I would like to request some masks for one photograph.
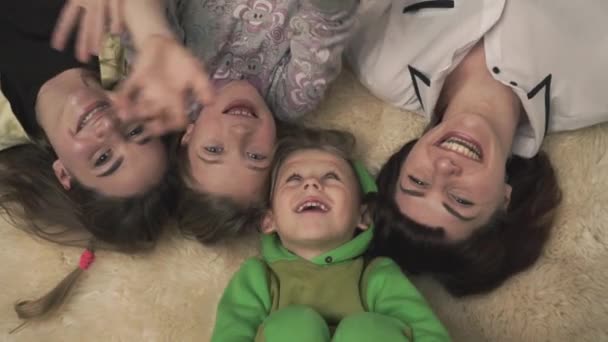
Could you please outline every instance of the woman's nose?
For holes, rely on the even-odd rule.
[[[97,120],[94,124],[94,132],[95,136],[99,139],[105,139],[113,130],[115,125],[113,120],[110,115],[103,115],[102,117]]]
[[[435,160],[435,167],[437,171],[438,172],[443,175],[460,175],[460,174],[462,170],[460,166],[454,163],[452,159],[445,157],[440,157]]]

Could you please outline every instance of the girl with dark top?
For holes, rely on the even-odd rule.
[[[173,198],[168,182],[166,149],[161,139],[152,137],[137,123],[125,124],[116,118],[112,100],[100,84],[97,60],[85,65],[73,58],[73,43],[66,52],[55,51],[50,45],[50,36],[64,1],[0,1],[0,38],[3,48],[0,54],[0,83],[13,111],[29,136],[31,141],[0,151],[0,207],[15,225],[43,238],[63,244],[85,246],[92,240],[99,246],[127,251],[146,249],[154,245],[169,214]],[[30,312],[21,317],[34,316]]]

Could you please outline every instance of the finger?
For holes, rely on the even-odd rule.
[[[59,16],[52,34],[51,41],[51,46],[58,50],[63,50],[72,32],[75,28],[76,24],[81,16],[81,7],[77,5],[73,2],[68,2],[62,9]]]
[[[121,33],[123,29],[123,25],[122,0],[110,0],[109,7],[111,18],[111,25],[110,29],[112,34],[116,35]]]
[[[138,98],[142,88],[143,73],[140,77],[140,73],[136,67],[130,75],[119,85],[118,89],[115,94],[117,102],[124,105],[128,103],[133,104],[137,98]]]
[[[212,103],[215,97],[215,88],[208,75],[204,68],[201,68],[201,72],[197,76],[193,77],[192,82],[192,91],[197,99],[202,103],[208,105]]]
[[[105,22],[107,13],[106,8],[105,2],[101,3],[95,0],[91,5],[91,26],[92,26],[90,39],[89,40],[89,53],[98,56],[101,49],[103,43],[103,39],[105,31]]]
[[[91,15],[90,11],[83,10],[80,19],[80,23],[78,31],[76,49],[77,59],[84,63],[88,62],[89,58],[88,38],[90,37],[92,28],[90,25],[91,21]]]
[[[150,120],[146,122],[145,126],[145,130],[149,136],[158,137],[160,137],[166,134],[171,131],[171,129],[159,119],[155,119],[157,120]]]

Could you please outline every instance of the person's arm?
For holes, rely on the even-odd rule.
[[[258,259],[248,259],[234,276],[225,291],[219,303],[217,312],[215,325],[211,339],[212,342],[250,342],[254,340],[259,328],[269,314],[272,303],[269,286],[267,267]]]
[[[329,84],[336,79],[342,69],[342,53],[347,42],[351,35],[354,25],[356,10],[359,4],[359,0],[305,0],[294,17],[290,20],[290,28],[294,33],[290,43],[290,54],[284,58],[275,75],[269,95],[269,102],[277,117],[288,120],[295,119],[313,110],[320,103]]]
[[[364,279],[365,299],[369,311],[395,318],[409,326],[414,340],[418,342],[427,341],[439,342],[450,341],[450,337],[446,329],[435,315],[423,297],[392,260],[385,258],[379,258],[372,261]]]

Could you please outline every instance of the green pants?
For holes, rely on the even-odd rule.
[[[286,341],[295,342],[369,342],[385,341],[398,342],[407,342],[412,340],[407,336],[411,336],[409,327],[405,324],[394,318],[370,312],[364,312],[346,317],[338,325],[332,337],[330,337],[330,330],[324,319],[314,310],[305,306],[291,306],[272,313],[264,322],[256,338],[256,342],[282,342]]]

